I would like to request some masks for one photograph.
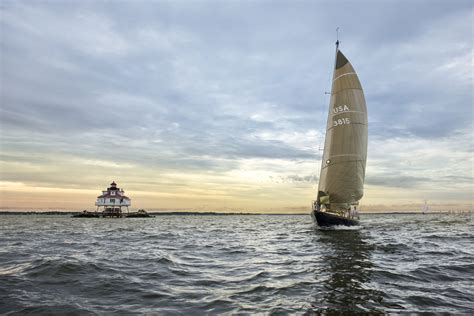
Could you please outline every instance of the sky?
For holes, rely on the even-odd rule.
[[[329,98],[337,27],[342,50],[357,71],[364,89],[369,115],[369,138],[365,190],[361,205],[362,211],[420,210],[425,198],[434,209],[473,209],[473,5],[471,1],[146,1],[5,1],[0,2],[0,196],[2,209],[94,209],[95,198],[114,180],[132,200],[132,207],[145,209],[241,212],[308,212],[317,190]]]

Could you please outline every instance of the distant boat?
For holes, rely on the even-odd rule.
[[[424,204],[422,208],[422,214],[427,214],[429,211],[429,207],[427,203],[427,199],[426,201],[425,199]]]
[[[351,64],[339,49],[339,41],[336,41],[336,52],[326,133],[317,197],[313,202],[311,215],[319,226],[327,226],[340,225],[351,226],[359,224],[358,209],[359,201],[362,197],[366,166],[368,135],[368,122],[366,104],[361,84],[355,71]]]

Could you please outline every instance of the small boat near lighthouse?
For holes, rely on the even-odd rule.
[[[339,41],[336,41],[336,52],[328,116],[318,189],[316,200],[312,204],[312,217],[317,224],[324,227],[338,225],[351,226],[358,225],[358,210],[359,202],[363,195],[367,154],[368,132],[368,122],[366,104],[361,84],[354,68],[339,48]]]

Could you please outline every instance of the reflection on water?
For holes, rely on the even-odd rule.
[[[336,312],[382,312],[380,305],[383,299],[383,295],[380,291],[372,289],[370,285],[371,279],[371,272],[373,265],[371,261],[371,252],[374,250],[372,246],[363,240],[363,233],[359,230],[315,230],[315,234],[319,235],[320,250],[323,260],[323,265],[315,277],[318,282],[322,282],[322,288],[318,295],[314,298],[313,311],[317,313]]]
[[[307,216],[161,216],[150,219],[112,220],[102,219],[74,219],[64,216],[0,216],[0,315],[59,315],[148,314],[152,315],[185,314],[209,315],[232,314],[369,314],[392,313],[474,315],[472,300],[474,259],[474,216],[442,215],[371,215],[363,218],[364,226],[351,230],[316,230]]]

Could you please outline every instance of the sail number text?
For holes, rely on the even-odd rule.
[[[349,119],[350,118],[340,118],[342,119],[335,120],[333,121],[333,125],[334,127],[342,125],[346,125],[347,123],[347,125],[351,123]]]
[[[335,106],[333,109],[333,114],[339,114],[341,113],[350,111],[350,110],[349,106],[345,105],[341,105],[339,106]],[[339,118],[341,119],[333,120],[333,127],[344,125],[347,125],[351,123],[349,119],[350,118]]]
[[[350,111],[349,107],[346,105],[339,105],[341,106],[337,106],[333,108],[333,113],[336,114],[338,113]]]

